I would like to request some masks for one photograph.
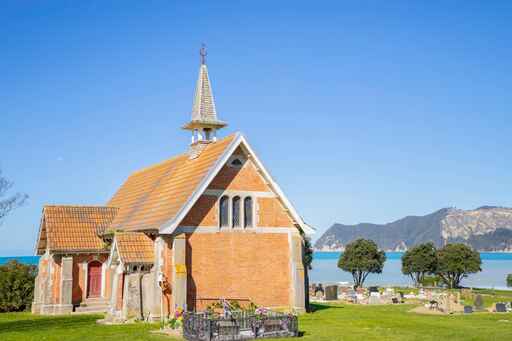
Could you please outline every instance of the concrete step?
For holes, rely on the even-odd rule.
[[[76,308],[74,313],[106,313],[108,310],[108,306],[103,307],[101,306],[82,306]]]
[[[102,305],[107,305],[109,304],[109,300],[103,299],[86,299],[81,305],[85,306]]]
[[[108,310],[109,306],[109,300],[108,300],[104,298],[88,298],[83,302],[82,302],[80,306],[75,308],[75,312],[105,312]]]

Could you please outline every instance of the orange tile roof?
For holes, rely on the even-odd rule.
[[[205,176],[233,140],[236,135],[234,134],[212,144],[208,144],[197,158],[192,159],[185,153],[163,162],[137,172],[131,175],[107,204],[107,206],[120,208],[112,224],[112,228],[128,231],[159,229],[161,225],[173,218],[186,203]]]
[[[117,246],[117,250],[121,261],[126,264],[129,263],[154,263],[154,241],[142,232],[117,232],[115,235],[115,242]]]
[[[52,251],[106,251],[105,246],[102,239],[97,234],[105,231],[113,220],[118,210],[112,207],[88,206],[75,206],[60,205],[56,206],[45,206],[43,209],[43,215],[40,234],[37,247],[37,253],[41,255],[47,247]]]

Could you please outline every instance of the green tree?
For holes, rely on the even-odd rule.
[[[0,312],[19,311],[27,310],[30,308],[33,296],[34,286],[34,282],[36,274],[36,267],[32,265],[24,265],[14,260],[0,266]]]
[[[429,242],[430,243],[419,244],[408,250],[402,257],[402,274],[410,276],[416,286],[418,286],[422,283],[426,275],[435,273],[437,266],[437,252],[433,243]]]
[[[312,268],[313,256],[314,251],[312,247],[311,243],[309,239],[304,237],[304,257],[303,255],[304,261],[304,266],[309,270],[313,269]]]
[[[448,286],[450,288],[458,288],[462,279],[472,273],[476,273],[481,271],[481,263],[480,254],[465,244],[457,243],[452,244],[448,244],[437,252],[438,264],[437,273]]]
[[[512,287],[512,274],[508,274],[506,279],[507,285],[508,287]]]
[[[343,270],[351,273],[353,277],[355,287],[361,287],[369,274],[372,273],[381,273],[383,269],[386,258],[384,251],[379,251],[377,245],[373,240],[357,239],[346,246],[345,250],[340,257],[338,263],[338,267]]]
[[[304,243],[303,247],[304,249],[303,256],[303,260],[305,272],[305,276],[304,281],[305,285],[305,303],[306,309],[309,313],[311,310],[310,304],[309,289],[309,272],[312,268],[313,257],[314,251],[311,244],[309,238],[303,236]]]

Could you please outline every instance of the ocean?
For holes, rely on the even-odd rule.
[[[21,263],[31,265],[38,265],[39,260],[39,256],[15,256],[13,257],[0,257],[0,265],[2,265],[12,260],[16,260]]]
[[[468,287],[490,288],[497,289],[512,289],[506,287],[506,276],[512,272],[512,253],[485,253],[480,253],[482,261],[482,271],[476,274],[472,274],[462,280],[462,285]],[[337,267],[337,262],[340,256],[340,252],[314,252],[313,269],[309,274],[311,283],[320,282],[324,283],[335,282],[352,282],[352,278],[351,274],[343,271]],[[406,276],[401,273],[401,260],[402,252],[386,252],[387,259],[382,274],[370,274],[364,285],[394,286],[407,286],[413,284],[409,276]]]
[[[512,289],[506,287],[506,276],[512,272],[512,253],[481,253],[482,265],[482,272],[476,274],[470,275],[462,281],[462,285],[469,287],[489,288],[500,289]],[[310,283],[320,282],[324,283],[335,282],[352,282],[352,275],[337,268],[337,261],[340,255],[339,252],[314,252],[313,268],[310,273]],[[403,286],[412,285],[410,278],[401,274],[401,257],[403,253],[399,252],[388,252],[386,261],[382,274],[370,274],[367,279],[366,285],[392,286]],[[0,265],[5,263],[10,260],[15,259],[22,263],[37,265],[39,256],[21,256],[19,257],[0,257]]]

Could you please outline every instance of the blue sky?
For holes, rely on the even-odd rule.
[[[0,228],[0,255],[32,254],[43,204],[104,204],[131,172],[184,151],[190,141],[188,133],[179,129],[189,118],[199,61],[198,50],[202,41],[208,45],[208,61],[219,117],[230,124],[223,134],[241,130],[307,222],[318,228],[318,236],[333,223],[388,222],[406,215],[423,215],[448,205],[467,209],[486,204],[512,206],[511,156],[512,144],[512,46],[512,2],[382,1],[301,1],[185,2],[157,1],[149,2],[3,1],[0,6],[0,76],[0,166],[5,175],[16,182],[16,190],[30,194],[29,202],[6,219]]]

